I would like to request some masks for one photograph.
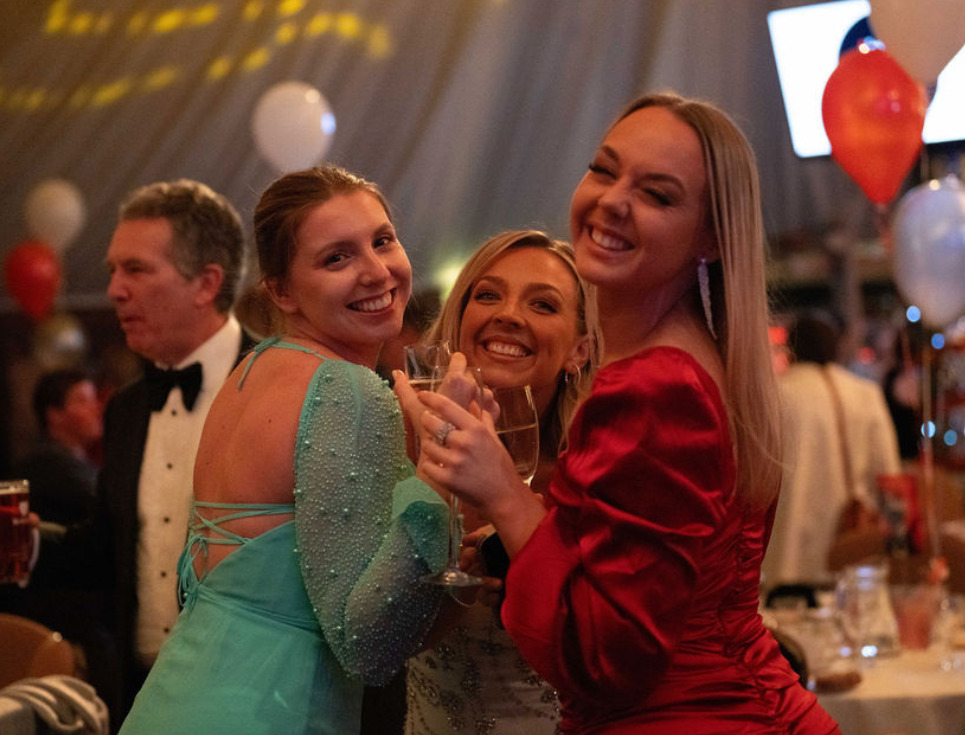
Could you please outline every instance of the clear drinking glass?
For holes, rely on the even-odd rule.
[[[453,588],[478,586],[484,582],[482,578],[469,574],[459,568],[459,561],[463,532],[462,517],[460,513],[460,499],[455,493],[449,493],[448,556],[445,568],[438,573],[424,576],[422,582]],[[444,380],[449,371],[447,366],[437,366],[423,389],[436,391],[443,387]],[[480,369],[466,367],[463,377],[473,382],[478,393],[483,389]]]
[[[530,385],[493,388],[493,396],[500,409],[495,425],[498,436],[513,459],[518,474],[527,484],[531,482],[537,467],[539,456],[539,420]]]
[[[888,567],[884,564],[865,564],[846,567],[839,580],[836,589],[836,605],[841,617],[843,629],[856,654],[863,659],[897,654],[900,649],[899,630],[887,583]]]
[[[430,388],[430,383],[436,368],[448,366],[451,358],[451,349],[447,340],[427,343],[418,343],[403,347],[404,367],[404,372],[412,388],[418,391]]]
[[[435,371],[439,368],[448,366],[451,358],[451,349],[447,340],[425,343],[420,342],[403,347],[403,370],[411,387],[416,391],[431,390],[431,385]],[[407,419],[407,449],[414,462],[420,453],[420,442],[418,429],[409,425]]]
[[[963,657],[962,645],[965,640],[965,596],[949,593],[947,589],[942,589],[941,595],[932,630],[934,642],[938,644],[942,654],[940,665],[941,670],[948,672],[960,672],[965,665]]]

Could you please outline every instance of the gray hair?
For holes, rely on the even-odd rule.
[[[195,278],[201,274],[206,265],[215,264],[223,268],[224,278],[214,304],[218,311],[225,313],[231,309],[244,274],[245,256],[245,240],[240,216],[228,200],[202,183],[187,179],[154,183],[137,189],[130,193],[120,205],[119,221],[150,218],[164,218],[171,224],[174,233],[171,256],[175,268],[186,278]]]

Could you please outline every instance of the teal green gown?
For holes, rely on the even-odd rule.
[[[121,729],[122,735],[145,733],[316,734],[344,735],[358,731],[363,684],[384,684],[418,648],[434,618],[440,598],[439,589],[419,582],[419,577],[442,568],[447,553],[446,505],[434,491],[413,476],[413,466],[405,455],[403,419],[395,397],[382,380],[364,366],[321,357],[302,406],[295,455],[295,505],[252,505],[195,503],[192,525],[179,570],[184,609]],[[245,539],[217,526],[229,518],[294,512],[294,518],[256,537]],[[198,580],[193,561],[213,543],[241,545]],[[245,370],[245,375],[262,351],[271,347],[308,350],[273,338],[260,344]],[[199,507],[230,511],[213,522],[201,517]]]

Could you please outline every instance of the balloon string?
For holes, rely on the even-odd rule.
[[[923,436],[922,463],[923,493],[926,506],[926,516],[929,529],[932,557],[938,559],[941,555],[940,530],[938,524],[938,501],[934,473],[933,436],[935,429],[932,422],[931,357],[930,347],[926,342],[922,347],[922,420]]]
[[[903,369],[909,371],[913,369],[910,340],[906,329],[901,329],[899,332],[899,336],[902,358]]]

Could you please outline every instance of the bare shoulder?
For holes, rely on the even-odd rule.
[[[195,474],[196,488],[233,501],[270,497],[273,502],[284,502],[291,491],[294,450],[299,418],[308,384],[321,362],[320,357],[296,351],[277,349],[246,358],[228,378],[208,414],[199,448]],[[254,362],[245,373],[249,359]]]

